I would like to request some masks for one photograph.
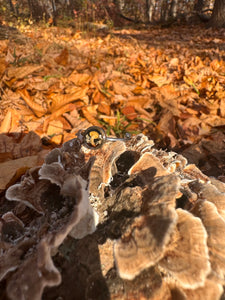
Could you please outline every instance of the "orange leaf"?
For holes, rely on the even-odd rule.
[[[146,63],[139,57],[138,56],[137,60],[142,67],[146,67]]]
[[[105,102],[101,102],[98,106],[98,110],[99,112],[109,116],[111,114],[111,110],[110,105]]]
[[[49,120],[49,121],[54,120],[59,117],[65,113],[70,111],[76,108],[77,107],[73,104],[69,103],[70,104],[67,104],[64,106],[60,108],[50,115]]]
[[[125,107],[121,109],[123,110],[121,110],[124,115],[125,115],[128,120],[132,120],[136,118],[137,116],[137,112],[136,114],[135,110],[133,106],[125,106]]]
[[[84,98],[88,89],[88,87],[84,88],[79,88],[81,87],[75,89],[77,90],[73,93],[69,94],[54,95],[56,96],[52,99],[52,103],[50,107],[49,108],[49,112],[54,112],[59,109],[63,106],[71,102]]]
[[[70,140],[75,138],[76,134],[75,136],[75,133],[73,133],[69,132],[71,133],[64,132],[63,140],[63,144],[64,143]]]
[[[6,71],[8,79],[16,78],[14,79],[18,80],[16,79],[22,79],[30,74],[34,73],[36,71],[41,69],[43,67],[40,65],[37,66],[27,65],[26,66],[15,68],[17,67],[12,67],[7,69],[7,71]]]
[[[132,91],[134,94],[135,95],[142,95],[145,90],[144,88],[140,86],[136,86],[134,90]]]
[[[93,103],[96,104],[102,102],[100,101],[104,101],[105,97],[98,89],[96,89],[93,94],[92,97]]]
[[[47,131],[47,135],[52,136],[51,141],[56,144],[58,145],[59,144],[62,142],[63,126],[62,122],[58,120],[54,120],[54,121],[49,122],[48,130]]]
[[[0,129],[0,133],[7,133],[9,132],[11,128],[12,114],[11,110],[9,110],[6,115],[3,121],[2,122]]]
[[[129,97],[127,102],[128,106],[133,106],[137,112],[146,116],[150,119],[152,118],[151,114],[146,111],[143,107],[148,106],[150,105],[148,104],[152,102],[152,100],[148,98],[150,97],[144,96],[132,96],[134,97]]]
[[[86,107],[85,106],[82,110],[82,112],[84,116],[87,120],[88,122],[95,126],[99,126],[99,122],[93,117],[93,114],[92,116]]]
[[[7,66],[5,59],[6,58],[0,58],[0,79],[4,73],[6,69],[6,64]]]
[[[21,119],[21,115],[19,111],[15,110],[12,111],[12,116],[11,127],[10,132],[13,132],[18,131],[18,127],[19,129],[21,125],[20,123]]]
[[[61,115],[58,119],[58,121],[60,121],[63,125],[63,130],[67,130],[67,131],[72,129],[72,127],[70,123],[62,116]]]
[[[67,48],[64,48],[58,56],[54,59],[56,63],[62,65],[62,66],[66,66],[68,62],[69,55],[68,50]]]
[[[156,75],[150,75],[149,74],[148,79],[151,81],[155,83],[158,87],[162,87],[164,85],[171,83],[171,79],[166,76]]]
[[[43,107],[36,103],[34,101],[26,89],[22,89],[24,90],[19,90],[17,91],[21,96],[26,103],[37,117],[39,117],[43,116],[47,112]]]
[[[74,83],[75,85],[80,86],[85,85],[83,84],[88,84],[90,81],[92,77],[88,74],[83,74],[75,73],[73,72],[69,77],[68,79]]]

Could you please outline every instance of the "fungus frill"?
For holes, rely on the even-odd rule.
[[[88,190],[90,170],[95,158],[91,157],[87,163],[81,150],[79,142],[75,139],[65,144],[61,149],[55,149],[46,156],[45,163],[39,168],[34,168],[29,170],[20,183],[14,185],[9,188],[6,193],[7,200],[19,202],[14,207],[12,212],[8,212],[2,216],[0,225],[1,235],[1,250],[3,254],[0,260],[0,278],[2,279],[7,275],[7,294],[10,299],[41,299],[43,291],[45,286],[53,286],[58,285],[61,281],[61,277],[60,273],[54,265],[51,257],[70,232],[76,238],[81,238],[86,235],[92,233],[95,229],[98,218],[91,206],[89,202],[89,192]]]
[[[78,256],[76,270],[83,264],[90,277],[83,283],[83,277],[76,271],[77,289],[84,289],[81,299],[101,299],[93,296],[95,290],[94,277],[99,284],[96,291],[102,286],[102,279],[112,299],[129,300],[145,299],[154,300],[174,299],[209,300],[220,300],[225,282],[225,246],[223,236],[225,229],[225,184],[205,175],[194,165],[189,165],[184,157],[174,152],[168,152],[153,148],[154,143],[141,133],[128,140],[103,143],[103,147],[96,149],[85,149],[78,138],[65,143],[61,149],[54,149],[48,154],[42,167],[30,169],[21,181],[7,190],[6,197],[16,203],[9,213],[5,211],[0,220],[1,250],[3,254],[0,258],[0,279],[7,279],[7,294],[10,299],[40,299],[45,286],[53,286],[60,283],[61,275],[54,265],[52,256],[61,243],[66,243],[69,234],[76,238]],[[96,271],[96,261],[86,244],[92,242],[96,245],[101,243],[99,256],[102,264]],[[95,232],[99,214],[100,225]],[[98,213],[92,207],[89,201],[93,203]]]
[[[139,299],[140,295],[144,299],[159,299],[172,298],[179,294],[180,299],[201,299],[206,292],[209,300],[219,299],[223,292],[225,259],[223,242],[217,238],[224,230],[223,220],[225,197],[225,185],[204,175],[195,165],[189,165],[184,157],[173,152],[168,152],[154,149],[152,142],[147,140],[145,136],[139,135],[124,143],[126,150],[115,153],[115,146],[113,164],[105,164],[104,156],[112,157],[113,142],[105,145],[98,154],[94,165],[95,173],[100,176],[102,170],[106,169],[111,178],[105,182],[103,177],[101,183],[107,184],[107,188],[103,189],[102,194],[96,194],[104,199],[104,203],[108,203],[109,219],[115,223],[114,212],[126,208],[128,219],[125,215],[120,225],[120,236],[114,243],[114,255],[115,263],[119,276],[126,281],[122,283],[130,287],[128,299]],[[150,283],[145,281],[148,276],[158,278],[156,270],[160,270],[161,276],[161,282],[157,288],[151,287],[151,296],[146,290],[142,291],[143,281],[147,287]],[[95,196],[98,188],[93,181],[92,192]],[[115,299],[123,299],[123,292],[120,292]],[[214,224],[205,216],[209,215],[214,220]],[[132,280],[132,286],[128,284],[126,280]],[[136,201],[131,201],[134,194]],[[201,201],[201,209],[197,209]],[[217,220],[215,213],[217,209]],[[215,238],[217,243],[213,244]],[[121,203],[125,203],[122,207]]]

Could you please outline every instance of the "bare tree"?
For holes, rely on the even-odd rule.
[[[225,27],[225,0],[215,0],[212,16],[210,21],[210,25],[213,27]]]

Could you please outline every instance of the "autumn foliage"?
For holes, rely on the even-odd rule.
[[[4,278],[0,285],[0,300],[5,299],[11,293],[17,296],[18,286],[26,292],[26,278],[30,278],[29,292],[33,293],[33,274],[35,283],[40,284],[39,299],[45,286],[51,286],[51,275],[47,284],[39,280],[40,274],[48,275],[52,268],[43,269],[36,256],[36,249],[53,261],[62,274],[62,286],[44,290],[43,299],[56,299],[51,294],[70,299],[76,295],[77,299],[99,299],[108,299],[101,291],[109,292],[113,299],[150,299],[153,290],[162,285],[163,294],[160,299],[166,299],[165,295],[178,295],[175,284],[169,291],[160,267],[169,269],[170,261],[180,269],[179,255],[185,252],[185,269],[189,270],[187,284],[180,270],[175,276],[179,277],[188,299],[199,283],[196,295],[209,295],[207,299],[216,299],[214,293],[221,295],[224,282],[224,257],[222,232],[224,232],[224,186],[221,181],[225,182],[225,66],[224,29],[207,29],[201,25],[190,26],[178,24],[169,27],[146,25],[127,27],[123,29],[88,22],[82,31],[70,25],[54,27],[51,23],[23,25],[11,28],[8,23],[0,24],[0,224],[2,232],[9,227],[9,234],[1,235],[3,264],[10,270],[10,275],[1,269]],[[119,252],[128,243],[134,238],[138,241],[140,248],[147,243],[149,247],[156,245],[156,262],[149,262],[149,252],[140,250],[146,260],[142,261],[131,255],[129,261],[137,263],[134,277],[142,271],[137,281],[122,280],[124,270],[128,265]],[[99,224],[95,235],[88,235],[82,239],[81,235],[67,236],[73,225],[84,217],[76,211],[80,201],[85,200],[99,212]],[[90,150],[80,146],[84,141],[84,135],[80,134],[80,139],[74,139],[79,131],[93,125],[103,127],[107,135],[122,137],[127,132],[134,136],[125,142],[105,143],[103,147]],[[22,252],[10,252],[14,247],[11,236],[19,243],[20,231],[24,236],[25,245],[28,236],[32,243]],[[158,242],[156,230],[162,228],[161,211],[165,224],[172,224],[162,244]],[[31,261],[44,272],[33,272],[33,265],[27,259],[31,252],[35,253]],[[215,282],[208,278],[210,256]],[[25,277],[20,262],[23,258],[26,263],[25,268],[31,276]],[[153,234],[140,233],[149,223]],[[12,268],[15,257],[19,261],[18,270]],[[114,261],[113,248],[114,243],[117,262]],[[24,186],[29,201],[24,200]],[[152,266],[149,273],[145,273],[146,266]],[[59,233],[57,245],[53,236]],[[61,280],[56,275],[54,286]],[[14,270],[18,280],[14,286]],[[196,257],[201,259],[199,265],[195,263]],[[117,276],[116,265],[122,276]],[[124,274],[129,280],[134,275]],[[156,215],[159,223],[152,222]],[[122,242],[117,242],[125,232]],[[57,220],[55,210],[61,217]],[[20,230],[15,231],[15,222]],[[194,265],[194,273],[189,267]],[[197,275],[201,273],[203,267],[203,277]],[[37,229],[34,236],[34,223]],[[25,285],[20,285],[20,278]],[[8,284],[10,280],[14,288]]]
[[[0,132],[9,135],[16,133],[24,134],[33,131],[49,144],[59,145],[74,137],[79,129],[84,129],[91,125],[103,126],[109,134],[121,136],[127,131],[133,134],[142,132],[153,138],[157,146],[183,150],[205,138],[213,139],[212,131],[218,135],[225,124],[225,64],[223,58],[224,30],[205,29],[201,27],[178,27],[163,29],[150,27],[142,30],[126,29],[85,35],[70,28],[41,28],[28,26],[23,28],[23,32],[8,30],[8,39],[0,40],[0,71],[1,81]],[[8,152],[3,148],[2,152]]]

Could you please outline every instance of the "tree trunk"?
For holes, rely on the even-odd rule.
[[[225,0],[215,0],[212,16],[210,20],[210,26],[215,27],[225,27]]]
[[[168,5],[166,0],[163,0],[161,3],[161,14],[160,21],[163,22],[167,21],[168,17]]]
[[[146,0],[145,7],[146,8],[145,13],[145,17],[148,24],[149,21],[149,2],[150,1]]]
[[[15,9],[13,4],[11,0],[8,0],[10,6],[10,10],[14,13],[15,13]]]
[[[155,0],[147,0],[148,17],[149,22],[153,22],[153,18],[155,7]]]
[[[172,0],[172,3],[171,4],[169,16],[175,19],[177,17],[178,7],[178,0]]]
[[[35,0],[28,0],[28,1],[29,6],[30,14],[32,17],[33,18],[37,21],[38,21],[43,18],[43,15],[45,12],[43,8],[43,6],[39,5],[39,1]]]
[[[196,4],[194,6],[194,10],[200,13],[203,11],[204,4],[204,0],[198,0]]]

